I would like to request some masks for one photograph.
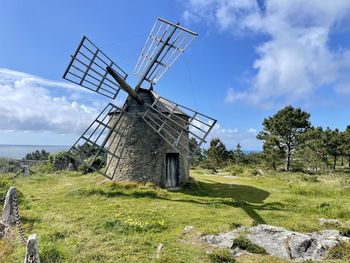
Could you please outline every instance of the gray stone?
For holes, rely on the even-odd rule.
[[[261,225],[250,228],[247,237],[251,242],[265,249],[268,254],[278,257],[286,258],[290,258],[288,248],[284,244],[289,234],[286,230],[280,227],[277,227],[265,225]]]
[[[340,226],[343,224],[337,219],[330,219],[320,218],[319,221],[320,221],[320,225],[323,226]]]
[[[162,243],[160,243],[157,248],[156,258],[160,258],[160,256],[161,252],[164,247],[164,244]]]
[[[24,263],[40,263],[39,253],[38,248],[38,242],[36,236],[36,234],[33,234],[29,236],[27,243],[26,253],[24,261]]]
[[[307,233],[300,233],[287,230],[281,227],[277,227],[268,225],[259,225],[244,230],[240,229],[234,230],[229,232],[216,235],[208,235],[201,238],[201,240],[216,246],[226,248],[231,248],[233,240],[242,234],[246,233],[246,237],[254,244],[265,249],[267,253],[273,256],[287,259],[302,260],[321,260],[325,258],[329,249],[337,245],[341,241],[350,242],[350,238],[340,235],[339,231],[335,230],[327,230],[319,232]],[[231,252],[236,255],[240,253]]]
[[[29,176],[30,172],[29,174],[29,165],[25,164],[26,165],[22,165],[23,172],[23,176]]]
[[[183,229],[186,231],[190,231],[194,229],[194,226],[187,226]]]
[[[16,194],[17,194],[16,187],[10,187],[6,195],[3,209],[2,218],[2,223],[8,226],[11,225],[15,224],[15,217],[12,205],[13,199]]]
[[[208,235],[201,237],[201,240],[205,242],[221,248],[231,248],[232,246],[233,240],[238,237],[241,233],[241,231],[239,230],[232,230],[232,231],[215,235]]]

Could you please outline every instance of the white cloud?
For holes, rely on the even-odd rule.
[[[85,105],[75,99],[79,97],[77,94],[83,92],[84,96],[89,96],[89,91],[67,83],[48,80],[35,76],[21,72],[5,69],[0,69],[0,130],[27,131],[46,131],[58,133],[74,133],[78,134],[82,132],[98,113],[97,107]],[[98,105],[97,101],[94,105]]]
[[[251,33],[265,36],[259,46],[256,47],[257,57],[252,66],[256,73],[251,80],[251,86],[248,90],[240,91],[229,89],[226,98],[226,102],[247,101],[253,104],[267,107],[279,103],[289,103],[297,101],[309,101],[312,95],[319,89],[331,86],[337,92],[343,93],[350,81],[349,73],[350,65],[350,50],[342,48],[331,49],[329,42],[333,32],[346,25],[345,21],[350,14],[350,1],[346,0],[329,1],[319,0],[270,0],[262,1],[260,7],[256,0],[190,0],[185,19],[196,22],[201,20],[211,24],[215,24],[221,30],[229,31],[234,34]]]
[[[207,141],[210,142],[210,140],[217,137],[224,142],[226,146],[230,149],[231,149],[235,148],[238,143],[241,145],[244,150],[261,150],[262,145],[261,142],[256,139],[256,135],[257,131],[256,129],[251,128],[246,131],[241,131],[236,128],[232,129],[224,128],[218,123],[217,123],[209,135]]]
[[[255,134],[257,133],[257,130],[253,128],[249,128],[247,131],[247,132]]]

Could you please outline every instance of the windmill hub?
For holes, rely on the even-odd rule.
[[[122,108],[110,103],[103,110],[68,152],[70,156],[109,179],[145,182],[152,182],[167,187],[181,186],[187,182],[189,173],[188,161],[190,157],[189,144],[190,136],[196,138],[199,144],[203,143],[216,121],[210,117],[162,97],[153,91],[153,87],[190,44],[197,34],[177,24],[158,18],[149,35],[133,72],[140,78],[134,90],[126,81],[128,75],[104,53],[88,39],[84,36],[74,54],[63,76],[65,79],[112,99],[116,98],[121,91],[127,92],[128,97]],[[140,88],[145,81],[149,83],[150,89]]]

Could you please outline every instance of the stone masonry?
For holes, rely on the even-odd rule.
[[[113,113],[110,117],[110,124],[112,128],[117,120],[119,121],[115,128],[118,132],[113,133],[108,142],[110,151],[114,152],[115,156],[121,156],[120,160],[108,154],[107,165],[107,175],[113,177],[117,181],[151,182],[161,186],[165,186],[166,166],[166,153],[177,153],[171,145],[170,145],[145,122],[142,117],[146,109],[144,106],[139,106],[135,105],[128,110],[128,114],[122,114],[118,112]],[[189,174],[188,158],[189,152],[189,140],[188,133],[184,133],[180,140],[181,144],[187,146],[181,148],[182,155],[179,155],[179,186],[183,185],[187,182]],[[188,117],[179,113],[176,117],[178,121],[187,121]],[[158,119],[165,118],[158,114]],[[171,128],[177,129],[176,125]],[[163,136],[167,136],[165,132]]]

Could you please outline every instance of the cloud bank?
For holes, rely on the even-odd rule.
[[[21,72],[0,68],[0,130],[5,131],[46,131],[63,134],[69,133],[80,134],[98,113],[98,103],[96,102],[91,106],[87,106],[78,100],[82,94],[89,97],[89,91],[67,83],[47,80],[36,76]]]
[[[350,1],[346,0],[325,1],[321,0],[258,0],[190,0],[187,5],[187,9],[182,16],[189,22],[205,22],[209,25],[215,25],[220,31],[228,31],[237,36],[252,35],[261,37],[261,43],[256,47],[257,57],[252,66],[254,73],[250,80],[250,88],[244,91],[229,89],[225,101],[231,103],[238,101],[243,101],[268,108],[279,103],[309,102],[316,91],[331,87],[333,91],[343,94],[349,94],[350,84],[350,50],[342,47],[334,47],[329,43],[334,33],[345,29],[350,13]]]
[[[209,135],[207,141],[210,142],[210,140],[217,137],[225,143],[228,149],[234,149],[238,143],[240,144],[244,150],[254,150],[261,151],[262,143],[255,138],[258,132],[256,129],[252,128],[245,130],[240,130],[236,128],[232,129],[228,129],[221,126],[220,123],[217,123]]]

